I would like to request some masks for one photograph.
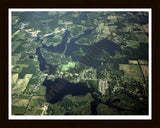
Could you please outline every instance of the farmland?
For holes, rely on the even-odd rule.
[[[140,69],[138,65],[132,65],[124,64],[120,64],[120,70],[123,70],[124,72],[124,77],[125,81],[127,81],[132,79],[140,82],[140,80],[141,82],[143,78],[142,73],[140,70]]]
[[[27,86],[31,78],[32,78],[32,74],[26,74],[24,78],[25,79],[18,79],[18,80],[15,84],[14,88],[12,89],[12,93],[21,94],[23,93]]]

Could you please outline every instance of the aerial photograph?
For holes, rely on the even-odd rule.
[[[12,11],[11,16],[11,85],[9,85],[11,88],[11,115],[37,115],[41,116],[54,115],[110,115],[149,115],[149,40],[149,13],[146,11],[70,11]]]

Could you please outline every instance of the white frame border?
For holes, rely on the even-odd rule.
[[[152,33],[151,35],[152,29],[152,9],[150,8],[124,8],[114,8],[110,9],[102,8],[91,8],[93,9],[87,8],[88,9],[82,8],[84,9],[80,8],[75,9],[75,8],[66,9],[56,8],[52,9],[42,8],[35,8],[37,9],[32,8],[28,8],[24,9],[20,8],[9,8],[8,11],[8,20],[9,18],[8,25],[8,37],[9,43],[8,47],[9,51],[8,50],[9,55],[8,57],[9,63],[8,72],[9,70],[8,83],[8,106],[8,119],[11,120],[151,120],[152,118],[152,57]],[[125,11],[130,12],[137,11],[148,12],[149,16],[149,91],[149,115],[143,115],[145,116],[139,115],[101,115],[91,116],[93,115],[87,116],[82,116],[68,115],[60,116],[48,115],[42,116],[32,115],[20,115],[22,116],[16,115],[11,115],[11,73],[11,32],[12,34],[11,25],[11,20],[12,12],[24,12],[37,11],[69,11],[73,12],[78,11],[89,11],[96,12],[101,11],[99,12],[106,11],[121,12]]]

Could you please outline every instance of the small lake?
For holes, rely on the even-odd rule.
[[[84,95],[92,91],[83,83],[71,83],[68,81],[64,79],[58,78],[53,81],[45,79],[44,83],[43,81],[43,86],[46,86],[46,96],[47,102],[51,103],[53,104],[58,102],[62,100],[64,96],[69,95],[67,94],[72,94],[72,96],[77,96]]]

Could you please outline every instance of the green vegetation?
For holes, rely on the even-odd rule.
[[[12,74],[12,84],[15,85],[18,79],[18,73],[14,74]]]
[[[12,84],[12,88],[16,87],[15,86],[15,84]]]
[[[137,41],[130,41],[129,43],[128,41],[128,46],[134,48],[138,48],[139,46],[139,42]]]
[[[120,52],[116,52],[115,56],[113,57],[116,58],[123,58],[127,56],[123,54],[120,54]]]
[[[12,72],[19,73],[24,69],[22,68],[27,68],[28,66],[29,65],[21,64],[17,64],[13,66],[12,71]]]
[[[89,111],[84,110],[84,108],[88,108],[88,105],[89,107],[91,101],[93,100],[91,96],[92,95],[88,93],[86,96],[74,96],[68,95],[64,97],[62,101],[57,103],[53,105],[49,104],[48,114],[51,115],[57,115],[72,114],[76,114],[82,112],[80,113],[89,114],[87,113],[91,114],[91,113],[90,109]]]
[[[146,113],[147,107],[148,106],[144,106],[143,103],[144,102],[141,102],[137,101],[134,97],[130,98],[129,96],[122,94],[118,95],[113,97],[111,102],[118,98],[120,99],[120,102],[114,102],[113,105],[124,108],[124,109],[132,111],[132,115],[133,113],[134,112],[137,116],[137,114],[141,115],[142,114],[148,114]],[[127,114],[131,114],[129,113],[131,112],[127,113]]]
[[[12,115],[24,115],[24,113],[26,109],[26,107],[13,106],[12,104]]]
[[[73,62],[68,62],[68,64],[67,65],[63,65],[62,70],[62,71],[66,71],[70,69],[70,68],[74,68],[75,67],[75,63]]]
[[[20,59],[21,55],[22,54],[17,54],[14,56],[12,56],[12,65],[15,65],[18,60]]]
[[[41,115],[43,110],[44,104],[45,106],[45,101],[44,96],[33,96],[28,107],[26,112],[25,115]]]
[[[37,95],[45,95],[46,91],[46,87],[44,86],[40,86],[38,92],[37,90]]]
[[[107,106],[101,103],[97,106],[97,109],[98,115],[113,115],[117,114],[118,116],[118,111],[117,113],[116,109],[111,109]]]

